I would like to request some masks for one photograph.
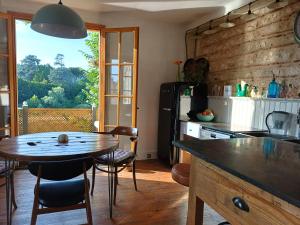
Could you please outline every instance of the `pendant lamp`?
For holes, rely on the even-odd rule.
[[[219,26],[223,28],[230,28],[235,26],[235,24],[231,22],[230,23],[229,17],[231,12],[230,11],[227,15],[226,20],[225,22],[220,24]]]
[[[208,35],[213,34],[217,32],[217,30],[212,28],[212,21],[213,23],[212,19],[209,23],[209,29],[204,31],[203,34],[204,34]]]
[[[269,9],[278,9],[284,7],[288,5],[288,1],[286,0],[277,0],[273,2],[267,6]]]
[[[252,2],[250,2],[249,5],[249,9],[247,13],[248,14],[246,14],[242,16],[241,15],[241,19],[245,21],[249,21],[255,19],[256,17],[256,16],[253,12],[252,14],[251,8]]]
[[[78,39],[84,38],[87,36],[87,32],[85,24],[79,15],[74,11],[68,7],[64,6],[60,0],[58,4],[51,4],[43,7],[37,11],[37,12],[33,17],[31,25],[31,28],[36,31],[43,34],[61,38]]]

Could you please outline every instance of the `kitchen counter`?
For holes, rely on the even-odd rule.
[[[194,123],[199,124],[203,127],[205,127],[209,129],[216,130],[223,132],[234,133],[253,132],[258,132],[267,131],[265,130],[259,129],[251,127],[247,127],[236,125],[229,124],[225,123],[209,122],[194,121],[188,120],[190,119],[186,117],[182,117],[181,116],[180,121],[185,122],[190,122]]]
[[[232,175],[257,187],[297,207],[300,207],[300,145],[270,138],[235,138],[237,139],[215,140],[200,140],[176,141],[174,145],[189,152],[194,156],[227,172]]]

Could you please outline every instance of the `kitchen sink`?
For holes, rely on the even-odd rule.
[[[297,140],[292,140],[296,138],[295,137],[283,135],[276,134],[272,134],[267,132],[245,132],[243,133],[242,134],[253,137],[269,137],[282,140],[291,141],[299,141]]]
[[[243,132],[243,134],[254,137],[270,137],[268,136],[273,135],[267,132]]]
[[[284,140],[286,141],[298,144],[300,144],[300,139],[296,139],[292,140]]]

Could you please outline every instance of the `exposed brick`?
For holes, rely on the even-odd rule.
[[[201,35],[197,40],[196,45],[192,32],[187,34],[187,51],[189,58],[197,57],[204,57],[208,59],[210,63],[210,71],[208,81],[210,89],[216,89],[216,85],[219,86],[230,84],[234,85],[242,80],[244,80],[250,84],[259,86],[260,89],[267,87],[274,73],[280,83],[284,78],[287,83],[299,88],[298,93],[300,92],[300,45],[294,40],[293,26],[296,14],[300,9],[300,1],[292,0],[289,5],[281,9],[275,10],[270,10],[266,8],[261,9],[255,12],[259,17],[252,21],[246,23],[239,19],[235,19],[236,26],[229,29],[224,29],[212,35]]]

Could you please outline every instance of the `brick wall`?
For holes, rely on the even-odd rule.
[[[285,80],[288,85],[290,84],[289,91],[290,97],[296,97],[300,91],[300,45],[295,41],[294,37],[293,28],[296,15],[300,8],[300,1],[291,1],[289,5],[281,9],[273,10],[266,8],[254,11],[258,16],[256,19],[246,23],[238,18],[234,20],[237,26],[227,29],[221,29],[217,33],[210,35],[202,35],[195,40],[193,36],[193,31],[187,34],[187,54],[189,58],[206,57],[210,63],[210,71],[208,81],[210,89],[210,95],[221,95],[223,86],[229,84],[234,85],[242,80],[250,84],[258,86],[260,90],[267,87],[274,74],[279,82]]]

